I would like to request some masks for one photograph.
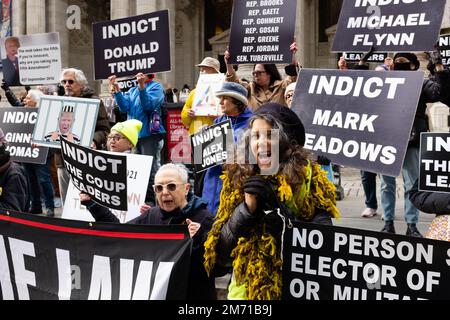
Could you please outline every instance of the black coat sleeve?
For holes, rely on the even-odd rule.
[[[227,223],[223,227],[220,235],[217,247],[217,264],[224,267],[231,262],[230,254],[237,244],[239,238],[248,235],[250,228],[256,224],[258,220],[258,218],[250,213],[245,203],[243,202],[237,207]]]
[[[22,103],[10,89],[9,89],[5,91],[5,95],[8,101],[11,105],[11,106],[16,107],[23,107],[25,106],[24,103]]]
[[[91,200],[91,201],[82,202],[82,205],[85,205],[93,217],[97,222],[103,222],[120,223],[120,220],[107,208],[98,204]]]
[[[28,181],[27,177],[23,174],[17,173],[11,173],[1,184],[2,189],[0,199],[0,206],[2,209],[15,211],[20,212],[26,212],[28,209]]]
[[[418,182],[417,180],[411,191],[409,198],[416,208],[426,213],[434,214],[439,215],[450,214],[450,194],[439,193],[435,192],[427,192],[418,190]]]

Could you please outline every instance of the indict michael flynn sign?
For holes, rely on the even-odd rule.
[[[83,222],[38,217],[25,214],[0,214],[0,300],[180,300],[186,298],[187,279],[192,241],[189,237],[186,226],[144,226],[94,223],[94,225]]]

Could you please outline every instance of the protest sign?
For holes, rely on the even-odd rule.
[[[73,183],[78,190],[91,196],[92,200],[102,205],[115,210],[128,211],[127,190],[127,158],[125,155],[101,152],[82,147],[61,138],[61,149],[64,165],[70,176]]]
[[[38,113],[36,109],[24,108],[14,108],[0,108],[0,116],[1,122],[0,127],[3,131],[8,142],[7,151],[10,151],[11,160],[14,161],[23,163],[46,164],[49,149],[45,147],[35,148],[32,147],[32,137],[35,124],[37,119]]]
[[[402,167],[423,83],[423,72],[384,72],[355,70],[343,72],[339,70],[323,70],[303,69],[300,74],[293,102],[292,108],[302,120],[306,131],[306,137],[305,148],[311,150],[319,155],[324,155],[334,163],[376,173],[393,176],[399,175]]]
[[[222,86],[225,81],[225,74],[201,74],[198,81],[195,91],[194,100],[192,106],[192,110],[194,110],[196,116],[217,116],[221,113],[220,110],[220,99],[216,96],[216,92],[220,90]]]
[[[421,133],[420,156],[420,164],[419,187],[419,191],[426,191],[450,193],[450,133]]]
[[[195,168],[196,172],[201,172],[213,167],[224,164],[228,159],[227,147],[234,144],[233,132],[231,120],[227,120],[209,127],[206,129],[202,130],[196,134],[191,136],[191,141]]]
[[[119,219],[122,224],[132,220],[140,215],[140,206],[144,204],[146,196],[150,173],[153,161],[153,157],[133,154],[126,154],[127,160],[127,191],[128,211],[111,210],[114,215]],[[80,191],[71,182],[68,187],[67,194],[63,209],[62,218],[71,220],[88,221],[95,221],[85,206],[81,205],[80,197],[79,195]]]
[[[272,0],[250,1],[244,1],[234,1],[232,17],[229,50],[231,56],[229,60],[229,64],[252,64],[261,63],[265,64],[280,63],[292,63],[292,54],[290,51],[290,46],[294,41],[296,12],[297,0]]]
[[[168,109],[167,114],[167,135],[168,153],[169,161],[175,163],[192,164],[192,151],[189,132],[188,131],[182,122],[181,115],[181,110],[177,109]]]
[[[343,55],[342,55],[347,62],[358,62],[361,60],[365,53],[354,53],[344,52]],[[383,63],[386,58],[388,57],[388,53],[374,53],[367,58],[367,62],[370,62]]]
[[[450,35],[448,34],[446,35],[441,35],[439,41],[439,49],[441,53],[442,57],[442,62],[444,66],[450,66]]]
[[[33,134],[33,142],[39,145],[55,148],[60,148],[60,137],[62,136],[70,141],[86,147],[90,147],[92,143],[94,135],[96,122],[100,104],[100,100],[96,99],[86,99],[67,97],[45,96],[40,100],[38,117]]]
[[[169,21],[169,10],[165,10],[147,14],[116,20],[97,23],[93,23],[95,71],[95,80],[108,79],[109,76],[114,75],[118,77],[125,77],[138,74],[139,72],[148,73],[154,73],[167,71],[171,71],[170,46]]]
[[[442,241],[384,233],[307,223],[294,222],[293,227],[286,229],[284,240],[283,263],[283,299],[290,300],[444,300],[450,299],[450,277],[448,270],[450,263],[450,243]]]
[[[48,33],[42,34],[25,35],[17,37],[11,37],[0,40],[4,78],[6,83],[10,86],[31,85],[54,84],[58,83],[61,70],[61,51],[60,46],[59,33]]]
[[[117,83],[119,86],[120,91],[125,93],[129,91],[131,88],[139,86],[136,78],[132,78],[134,79],[118,80]]]
[[[148,226],[90,223],[32,216],[26,214],[0,213],[0,300],[182,300],[186,298],[187,276],[186,268],[190,263],[191,240],[185,226]]]
[[[400,51],[433,51],[440,32],[446,0],[424,1],[362,0],[344,0],[332,48],[332,52],[367,52],[372,45],[377,51],[395,52]]]

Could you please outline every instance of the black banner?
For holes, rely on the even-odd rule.
[[[233,132],[231,120],[228,120],[209,127],[196,134],[191,136],[191,142],[194,160],[195,169],[197,173],[207,170],[210,168],[221,165],[227,162],[228,158],[227,147],[234,144]]]
[[[323,70],[303,69],[299,77],[292,107],[302,120],[306,131],[306,137],[305,148],[326,156],[334,163],[391,176],[398,176],[402,167],[423,82],[423,72],[384,72],[356,70],[343,72],[339,70]]]
[[[441,52],[442,57],[443,57],[442,61],[444,66],[450,66],[450,35],[446,34],[448,35],[441,35],[439,41],[439,48]]]
[[[421,133],[420,158],[419,190],[424,191],[428,191],[450,193],[450,133]]]
[[[185,299],[188,269],[190,262],[191,241],[186,226],[146,226],[92,223],[38,217],[25,214],[0,214],[0,300],[176,300]]]
[[[108,79],[109,76],[114,75],[118,77],[124,77],[136,74],[140,72],[146,73],[154,73],[167,71],[171,70],[170,47],[169,20],[169,10],[164,10],[134,17],[121,19],[93,24],[95,67],[95,80]]]
[[[420,238],[361,230],[306,223],[294,223],[292,228],[287,228],[284,239],[283,264],[283,299],[291,300],[450,300],[450,243]]]
[[[82,147],[72,143],[63,138],[61,140],[61,150],[65,167],[70,175],[75,187],[79,190],[91,196],[93,200],[104,206],[115,210],[128,211],[127,186],[127,160],[126,155],[115,155],[108,153],[108,154]]]
[[[365,53],[356,53],[344,52],[343,55],[342,55],[347,62],[358,62],[361,60]],[[367,58],[367,62],[370,62],[383,63],[386,58],[388,57],[388,53],[374,53]]]
[[[290,46],[294,41],[296,10],[297,0],[266,0],[250,1],[247,0],[243,1],[234,1],[229,48],[230,56],[229,64],[252,64],[261,63],[265,64],[280,63],[292,63],[292,54],[290,51]]]
[[[440,32],[446,0],[420,1],[392,1],[344,0],[332,49],[333,52],[367,52],[372,45],[379,51],[393,52],[398,51],[433,51]]]
[[[0,108],[1,129],[2,129],[8,142],[7,150],[10,152],[11,160],[14,161],[23,163],[44,164],[46,163],[49,149],[45,147],[32,148],[32,138],[34,129],[38,115],[38,109],[21,108],[13,107],[11,108]]]

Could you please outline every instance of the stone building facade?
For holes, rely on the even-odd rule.
[[[230,18],[233,0],[13,0],[12,17],[13,35],[53,32],[60,32],[63,67],[76,67],[85,71],[91,83],[93,83],[93,67],[92,22],[122,18],[169,8],[170,18],[172,71],[158,75],[158,79],[166,86],[181,88],[184,84],[195,85],[199,73],[194,66],[205,56],[221,57],[228,43]],[[302,66],[310,68],[336,68],[337,55],[330,51],[342,2],[342,0],[297,0],[296,40],[299,48],[297,58]],[[81,28],[70,30],[67,26],[71,13],[67,11],[70,6],[81,8]],[[443,26],[443,32],[450,31],[450,0],[447,0],[446,11]],[[100,91],[104,91],[106,86],[97,81],[95,88]],[[241,71],[245,72],[246,66]]]

